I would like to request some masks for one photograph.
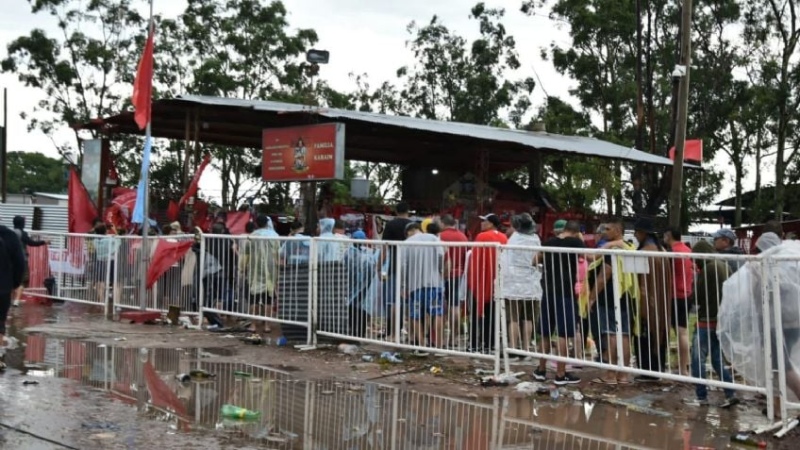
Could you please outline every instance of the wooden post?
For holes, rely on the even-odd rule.
[[[674,227],[679,227],[681,223],[681,206],[684,180],[683,175],[684,150],[686,137],[691,60],[692,0],[683,0],[682,21],[681,51],[682,59],[681,63],[685,70],[680,82],[675,142],[675,150],[672,175],[672,184],[670,194],[669,217],[669,226]]]

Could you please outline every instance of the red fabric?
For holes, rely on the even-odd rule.
[[[191,249],[194,241],[186,241],[172,242],[165,240],[159,240],[152,258],[150,266],[148,268],[146,282],[146,286],[149,290],[153,286],[160,276],[164,274],[172,265],[184,257],[187,252]]]
[[[148,36],[142,57],[140,59],[134,83],[132,102],[135,111],[134,120],[140,129],[144,129],[150,121],[151,117],[152,84],[153,70],[153,59],[154,37],[152,31]]]
[[[73,340],[64,341],[64,362],[63,377],[66,378],[78,381],[82,381],[83,370],[86,363],[86,352],[85,343]]]
[[[457,247],[446,247],[446,257],[448,262],[449,270],[448,277],[460,277],[463,272],[465,263],[467,248],[466,246],[461,246]],[[453,228],[447,228],[442,231],[439,236],[440,240],[444,242],[461,243],[467,243],[468,240],[465,234],[458,230]]]
[[[684,147],[684,161],[690,161],[698,163],[702,163],[703,147],[703,141],[698,139],[696,140],[686,140]],[[669,158],[674,161],[676,148],[672,146],[669,151]]]
[[[42,363],[45,361],[46,339],[44,335],[28,335],[26,340],[25,355],[25,361],[33,363]]]
[[[27,247],[28,255],[29,277],[28,288],[44,288],[44,280],[49,274],[49,248],[48,244],[43,246],[35,247]]]
[[[170,222],[178,220],[180,213],[180,208],[179,204],[170,199],[169,205],[167,211],[167,217]]]
[[[174,413],[179,417],[179,421],[183,430],[188,431],[188,424],[186,423],[187,413],[187,408],[174,392],[164,381],[158,374],[150,361],[147,361],[144,365],[144,376],[151,402],[154,406],[165,409]]]
[[[227,217],[226,226],[232,235],[238,235],[246,233],[245,226],[250,221],[251,217],[250,212],[244,211],[246,212],[231,212],[227,213]]]
[[[497,260],[497,249],[490,247],[474,247],[470,257],[470,264],[467,276],[467,283],[469,291],[472,295],[477,307],[478,316],[483,316],[484,306],[493,300]],[[502,233],[496,230],[491,230],[479,233],[475,241],[477,243],[497,243],[503,245],[507,244],[507,237]]]
[[[92,228],[94,219],[98,217],[97,209],[90,197],[77,172],[74,167],[71,166],[68,184],[68,231],[71,233],[88,233]]]
[[[686,299],[692,296],[695,270],[694,265],[691,258],[676,258],[673,260],[674,280],[674,297],[678,299]],[[691,249],[687,245],[682,242],[677,242],[672,245],[672,251],[675,253],[691,253]]]
[[[185,205],[191,197],[195,196],[198,190],[199,182],[202,175],[206,167],[210,162],[210,154],[206,154],[203,159],[194,176],[185,194],[183,195],[178,204],[181,207]]]

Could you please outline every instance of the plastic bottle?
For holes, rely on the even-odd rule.
[[[766,442],[757,440],[757,439],[751,437],[744,433],[740,433],[731,437],[731,442],[733,442],[740,445],[757,448],[766,448],[767,446]]]
[[[222,405],[221,415],[226,418],[245,420],[258,420],[261,416],[261,412],[248,410],[248,409],[228,404]]]
[[[372,362],[374,361],[374,357],[371,355],[366,355],[362,356],[362,361],[367,362]]]
[[[348,344],[340,344],[338,347],[339,352],[342,353],[349,355],[354,355],[358,353],[360,348],[356,345]]]
[[[191,378],[203,378],[203,379],[216,377],[216,375],[201,369],[193,369],[195,370],[191,370],[189,374]]]
[[[381,359],[391,363],[401,363],[402,361],[397,355],[397,354],[389,352],[385,352],[381,354]]]
[[[276,340],[276,345],[279,346],[286,346],[288,343],[287,337],[281,336]]]
[[[177,380],[182,383],[184,383],[190,381],[191,377],[190,375],[185,373],[181,373],[176,375],[176,380]]]
[[[552,401],[557,401],[560,397],[560,392],[558,388],[554,386],[550,388],[550,397]]]
[[[234,374],[235,377],[249,378],[252,377],[252,374],[248,372],[240,371],[235,371]]]

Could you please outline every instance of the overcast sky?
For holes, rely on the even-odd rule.
[[[285,0],[291,28],[314,28],[320,38],[316,47],[331,51],[331,63],[322,67],[321,76],[335,88],[341,90],[351,90],[355,87],[348,74],[368,73],[371,85],[376,86],[385,80],[394,80],[396,69],[413,61],[405,45],[408,35],[405,28],[410,21],[427,22],[435,13],[452,31],[468,38],[477,36],[477,24],[469,19],[469,12],[475,2],[470,0],[405,0],[397,2],[370,0]],[[523,68],[512,76],[521,78],[534,75],[534,67],[540,79],[533,96],[534,105],[541,105],[545,93],[566,98],[573,81],[558,74],[549,62],[539,59],[540,49],[554,41],[563,45],[569,42],[567,31],[544,16],[527,17],[519,11],[521,0],[486,0],[487,6],[506,8],[506,16],[503,22],[509,34],[515,37]],[[51,141],[40,132],[27,133],[25,122],[19,116],[20,111],[30,112],[43,93],[23,87],[12,74],[0,74],[0,87],[9,87],[9,150],[37,151],[56,157],[57,153]],[[0,55],[5,58],[5,48],[11,40],[38,27],[50,31],[55,29],[55,23],[48,15],[31,15],[28,2],[24,0],[5,0],[0,18]],[[154,8],[157,14],[176,17],[183,9],[186,2],[178,0],[155,0]],[[204,177],[201,187],[209,196],[217,196],[220,188],[219,176],[210,174]],[[56,135],[56,141],[67,141],[72,137],[67,129]],[[728,196],[732,190],[727,187],[720,194],[721,199]],[[142,13],[146,14],[146,4],[142,1]]]

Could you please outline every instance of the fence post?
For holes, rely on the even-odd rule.
[[[505,364],[506,373],[510,373],[510,364],[508,360],[506,352],[507,342],[507,336],[504,332],[505,320],[505,303],[502,297],[501,278],[501,274],[502,266],[500,262],[502,254],[500,245],[495,245],[495,279],[493,280],[494,286],[493,292],[494,312],[494,345],[495,349],[494,374],[496,376],[500,374],[501,358],[506,353]]]
[[[762,308],[762,318],[764,334],[763,348],[764,352],[765,384],[767,403],[767,416],[770,421],[774,420],[774,397],[773,374],[773,359],[776,355],[772,355],[772,338],[771,334],[773,321],[773,312],[770,306],[772,301],[771,276],[771,259],[767,258],[761,257],[761,286]]]
[[[627,363],[624,360],[624,355],[622,325],[622,321],[621,300],[623,293],[620,288],[621,284],[621,275],[619,272],[619,257],[615,255],[612,258],[612,287],[614,294],[614,308],[616,327],[617,365],[621,369],[625,367]],[[641,367],[641,361],[639,361],[639,367]],[[614,362],[608,361],[613,364]]]
[[[307,344],[311,346],[316,346],[317,342],[318,314],[318,278],[319,274],[318,265],[317,242],[316,238],[311,238],[309,249],[309,278],[308,282],[309,298],[308,321],[308,325]]]
[[[768,256],[764,258],[768,265],[767,274],[769,277],[769,285],[771,293],[770,301],[764,304],[772,304],[773,312],[772,317],[774,321],[770,329],[770,333],[774,331],[774,338],[776,354],[771,357],[777,359],[777,369],[778,373],[781,419],[785,428],[789,424],[789,419],[787,413],[787,403],[789,399],[787,390],[786,371],[786,364],[784,348],[784,337],[782,325],[782,311],[780,287],[780,274],[777,266],[777,262]],[[765,347],[772,347],[772,345],[765,345]],[[771,364],[768,368],[772,368]]]
[[[395,335],[395,344],[401,344],[402,332],[403,325],[402,318],[402,306],[403,302],[402,298],[403,278],[403,271],[401,255],[402,247],[393,242],[388,244],[389,248],[394,247],[393,255],[394,257],[394,276],[394,286],[393,286],[395,293],[392,305],[394,310],[391,312],[394,316],[393,330]]]
[[[199,319],[198,320],[198,326],[202,329],[204,318],[204,297],[205,293],[204,282],[206,244],[206,236],[203,234],[200,235],[198,262],[199,266],[198,274],[198,280],[197,299]],[[248,240],[250,239],[248,235]]]

